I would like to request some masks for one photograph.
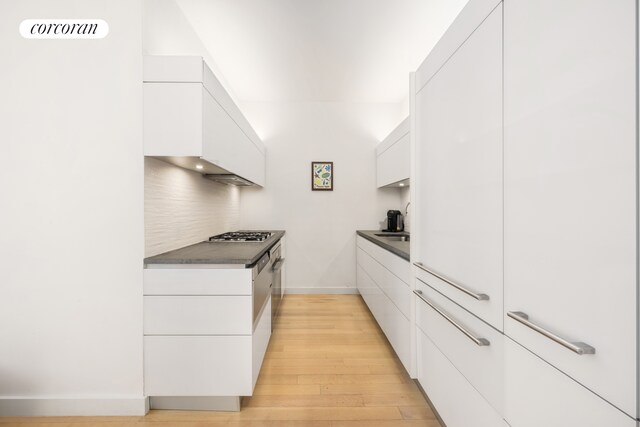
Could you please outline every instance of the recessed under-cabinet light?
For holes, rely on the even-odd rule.
[[[203,169],[203,165],[199,164],[197,164],[196,167],[196,169],[201,170]]]
[[[404,187],[406,185],[403,183],[399,183],[400,188],[401,187]]]

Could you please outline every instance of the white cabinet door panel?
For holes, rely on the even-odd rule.
[[[265,159],[264,155],[248,137],[241,128],[210,94],[206,89],[202,87],[203,95],[203,113],[204,117],[203,140],[203,158],[223,168],[233,172],[245,178],[262,185],[264,181]]]
[[[411,360],[411,326],[409,321],[392,301],[379,286],[372,277],[370,272],[364,269],[360,261],[362,256],[368,256],[359,249],[359,258],[357,268],[357,276],[358,288],[365,302],[386,336],[394,350],[405,367],[409,372]]]
[[[408,286],[409,286],[411,274],[411,268],[408,261],[396,255],[360,236],[357,236],[357,245],[400,279]]]
[[[202,85],[198,83],[146,83],[143,85],[144,99],[143,119],[144,125],[144,156],[202,156],[202,139],[203,123],[202,100]]]
[[[503,419],[466,379],[459,372],[422,331],[418,330],[417,335],[417,358],[418,380],[445,423],[447,427],[502,427]]]
[[[271,335],[272,323],[271,298],[270,296],[268,301],[264,308],[253,333],[252,342],[252,387],[255,388],[255,387],[268,345]]]
[[[632,0],[605,1],[601,0],[538,0],[505,2],[505,310],[526,312],[531,321],[571,341],[582,341],[596,348],[596,354],[580,356],[505,316],[505,333],[568,375],[633,416],[637,416],[637,374],[636,185],[636,2]]]
[[[475,301],[449,286],[431,285],[498,329],[502,330],[503,259],[502,244],[502,196],[502,7],[498,6],[431,79],[416,95],[416,139],[420,182],[418,192],[420,219],[417,260],[436,273],[476,292],[489,295],[490,301]]]
[[[252,296],[144,296],[144,335],[251,335],[253,326],[252,311]]]
[[[358,263],[372,278],[377,285],[385,294],[405,317],[411,317],[411,291],[408,286],[392,273],[374,259],[366,252],[359,248],[358,251]]]
[[[145,395],[150,396],[248,396],[252,394],[252,336],[144,336],[144,365]]]
[[[403,137],[377,156],[377,186],[380,187],[395,183],[410,178],[410,163],[411,159],[410,150],[410,134],[406,133]]]
[[[416,290],[422,293],[416,299],[416,325],[424,332],[455,367],[492,406],[499,414],[503,415],[503,368],[504,336],[499,332],[453,302],[417,279],[416,284]],[[488,341],[488,345],[479,346],[420,298],[422,297],[458,324],[477,338],[481,338]]]
[[[570,426],[591,427],[635,427],[637,422],[584,387],[508,338],[505,339],[505,418],[511,427],[566,427]]]

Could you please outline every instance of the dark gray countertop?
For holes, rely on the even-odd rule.
[[[379,230],[357,230],[357,234],[377,245],[410,262],[410,242],[396,241],[390,241],[382,237],[375,236],[377,234],[383,234],[392,236],[395,235],[408,235],[408,232],[397,233],[387,232],[389,233],[384,233]]]
[[[274,234],[264,242],[259,243],[253,242],[244,243],[238,242],[211,242],[205,241],[144,259],[144,264],[243,264],[248,267],[258,261],[263,254],[267,251],[284,236],[285,231],[277,230],[259,230],[262,231],[269,231]]]

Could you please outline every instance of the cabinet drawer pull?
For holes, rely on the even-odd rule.
[[[507,312],[508,317],[513,319],[546,337],[561,345],[579,355],[590,354],[595,354],[596,351],[594,347],[582,342],[570,342],[535,324],[529,321],[529,317],[526,313],[515,311],[517,312]]]
[[[458,290],[473,298],[477,300],[489,300],[489,296],[485,294],[481,293],[475,293],[458,284],[455,283],[445,278],[429,269],[419,262],[415,262],[414,265],[424,271],[434,276],[457,289]]]
[[[277,272],[280,271],[284,263],[285,259],[286,258],[279,257],[274,263],[272,269],[273,272]]]
[[[424,297],[422,291],[416,290],[413,292],[423,301],[435,311],[439,314],[449,322],[456,328],[475,343],[476,345],[481,346],[489,346],[490,342],[484,338],[479,338],[475,336],[455,320],[438,308]]]

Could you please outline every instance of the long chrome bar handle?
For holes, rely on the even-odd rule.
[[[513,319],[546,337],[570,350],[579,355],[590,354],[595,354],[596,350],[594,347],[582,342],[570,342],[539,326],[529,321],[529,316],[522,312],[514,311],[516,312],[507,312],[508,317]]]
[[[414,265],[424,271],[434,276],[469,296],[477,300],[488,300],[490,299],[488,295],[481,293],[475,293],[464,287],[451,281],[448,279],[436,273],[429,269],[419,262],[415,262]]]
[[[418,297],[439,314],[449,322],[456,328],[471,340],[478,346],[489,346],[490,342],[484,338],[479,338],[474,335],[452,318],[425,298],[420,290],[415,290],[414,292]]]
[[[285,258],[279,257],[275,262],[272,268],[273,272],[277,272],[281,269],[283,264],[284,264]]]

